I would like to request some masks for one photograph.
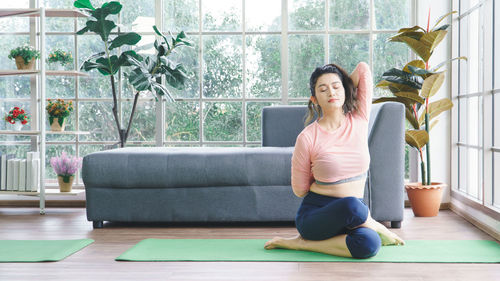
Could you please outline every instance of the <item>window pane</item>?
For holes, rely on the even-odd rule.
[[[459,25],[460,31],[459,52],[460,56],[469,56],[469,48],[468,44],[469,40],[468,27],[469,17],[465,17],[460,20]],[[458,60],[459,70],[459,94],[464,94],[468,92],[468,62],[464,60]]]
[[[345,69],[349,73],[351,73],[359,62],[363,61],[369,63],[369,34],[343,34],[341,35],[330,35],[330,62],[338,65]]]
[[[468,47],[468,72],[469,76],[468,78],[469,86],[468,93],[475,93],[480,91],[480,87],[479,82],[480,78],[479,73],[480,69],[479,62],[480,59],[479,54],[479,46],[480,42],[479,37],[479,18],[478,10],[476,10],[466,17],[470,18],[469,19],[469,26],[468,24],[469,31],[468,38],[469,36]]]
[[[47,76],[46,97],[51,99],[62,98],[75,98],[75,78],[70,76]]]
[[[374,50],[373,75],[375,85],[380,81],[383,73],[390,69],[395,67],[401,69],[406,63],[410,61],[409,53],[409,49],[405,44],[397,42],[387,42],[388,38],[393,36],[395,34],[373,34],[374,46]]]
[[[204,139],[206,141],[242,141],[242,104],[239,102],[205,102],[203,105]]]
[[[74,18],[52,17],[47,17],[46,20],[46,31],[51,32],[74,32],[75,20]]]
[[[15,1],[8,1],[4,3],[2,3],[2,8],[29,8],[29,0],[17,0]]]
[[[460,99],[459,100],[459,114],[458,118],[459,122],[459,131],[458,135],[459,139],[458,141],[462,143],[466,143],[467,141],[467,115],[467,100],[466,98],[462,98]]]
[[[475,198],[479,198],[478,195],[478,191],[479,187],[478,183],[480,172],[478,169],[479,164],[479,158],[478,151],[477,149],[469,148],[468,151],[467,171],[468,175],[467,189],[467,193]]]
[[[30,101],[28,100],[9,101],[7,102],[1,99],[0,100],[0,114],[1,118],[0,125],[0,130],[12,130],[12,125],[3,119],[8,113],[12,109],[17,106],[25,110],[25,111],[31,119],[27,125],[27,128],[23,128],[23,130],[31,129],[32,119],[32,111],[30,105]],[[0,140],[15,140],[11,137],[16,137],[18,136],[6,135],[0,135]],[[35,126],[32,127],[35,128]]]
[[[185,47],[181,47],[169,56],[169,59],[178,63],[182,63],[187,73],[188,78],[185,84],[183,89],[176,89],[167,85],[167,87],[172,95],[177,98],[198,98],[200,89],[200,66],[199,57],[200,49],[199,38],[194,36],[188,36],[188,39],[194,44],[193,48]]]
[[[494,172],[493,170],[494,178],[494,184],[492,185],[494,189],[493,193],[494,195],[493,201],[493,205],[498,208],[500,208],[500,152],[494,152]]]
[[[216,0],[202,0],[202,12],[204,16],[203,21],[203,30],[220,31],[241,31],[242,4],[242,0],[228,0],[224,1]]]
[[[499,18],[500,12],[500,3],[496,2],[494,6],[495,6],[495,12],[494,10],[495,16],[494,36],[494,40],[496,48],[495,47],[493,51],[494,53],[494,75],[495,73],[494,82],[494,86],[495,90],[500,88],[500,48],[498,48],[498,44],[500,44],[500,22]]]
[[[467,188],[468,184],[467,180],[469,176],[468,175],[468,170],[467,165],[469,160],[467,148],[462,146],[458,146],[459,152],[459,168],[458,172],[459,182],[459,190],[465,192],[467,192]]]
[[[246,13],[246,31],[277,31],[281,30],[281,1],[257,0],[253,0],[251,1],[245,1],[246,5],[245,9]]]
[[[492,119],[494,126],[494,142],[493,142],[495,147],[500,147],[500,110],[499,112],[500,106],[500,94],[498,93],[493,95],[494,102],[493,100],[494,109],[492,110],[493,114],[492,115]],[[497,109],[496,113],[495,109]]]
[[[200,107],[198,101],[178,101],[174,102],[165,102],[165,141],[199,141],[199,112]]]
[[[199,31],[199,0],[165,0],[163,5],[164,7],[163,13],[164,19],[164,26],[166,30],[177,31]]]
[[[246,38],[247,42],[246,51],[246,92],[248,97],[264,98],[281,96],[281,58],[280,35],[248,35]]]
[[[0,76],[0,98],[30,98],[30,76],[17,76],[19,77],[11,76]],[[6,67],[2,69],[6,69]]]
[[[4,18],[0,18],[0,32],[29,32],[29,17],[6,17]],[[4,45],[4,43],[10,43],[5,41],[1,41],[0,45]],[[12,38],[13,37],[15,37],[11,35],[6,35]],[[5,8],[3,5],[1,8]]]
[[[150,101],[138,101],[135,112],[131,127],[129,133],[129,137],[127,138],[127,142],[136,141],[155,141],[155,129],[156,115],[155,111],[156,105],[154,99]],[[122,109],[123,115],[122,120],[122,127],[126,129],[128,126],[133,103],[132,101],[123,102],[122,103]]]
[[[233,98],[242,96],[242,46],[241,36],[234,36],[229,35],[225,36],[206,36],[203,40],[204,47],[203,84],[203,96],[210,98]]]
[[[288,70],[289,77],[289,97],[309,97],[311,94],[309,88],[309,77],[316,67],[324,65],[325,58],[324,57],[324,36],[320,35],[289,35],[289,72]]]
[[[91,133],[88,135],[81,135],[79,140],[86,141],[114,141],[118,142],[119,140],[116,124],[112,111],[113,102],[107,101],[101,101],[97,102],[79,102],[79,108],[80,112],[79,117],[79,131],[87,131]]]
[[[375,14],[375,29],[383,30],[384,29],[391,29],[398,30],[401,28],[408,27],[410,24],[410,17],[409,13],[410,1],[408,0],[374,0]]]
[[[262,127],[261,122],[262,108],[265,106],[277,105],[279,103],[265,102],[249,102],[246,107],[247,113],[246,117],[247,119],[247,141],[261,141],[262,133],[261,135]]]
[[[45,170],[45,177],[46,181],[52,179],[57,179],[57,177],[51,165],[50,164],[50,160],[52,157],[56,157],[61,155],[63,151],[67,153],[70,156],[76,156],[76,150],[75,145],[69,144],[68,145],[64,144],[65,145],[57,144],[59,145],[52,144],[48,144],[46,145]],[[48,181],[51,182],[55,182],[53,181]]]
[[[11,50],[15,48],[24,44],[29,44],[29,37],[24,35],[0,35],[0,65],[2,69],[16,69],[16,65],[14,59],[9,59],[8,56]]]
[[[128,32],[132,31],[137,32],[143,31],[144,32],[154,32],[152,26],[155,25],[155,0],[120,0],[123,7],[120,13],[121,18],[121,22],[123,26],[121,29],[122,33],[124,31]]]
[[[478,97],[472,97],[468,99],[468,113],[467,118],[468,124],[467,139],[467,143],[473,145],[479,145],[480,142],[479,141],[480,136],[479,135],[479,120]]]
[[[30,145],[20,144],[17,144],[13,145],[1,145],[0,148],[0,153],[3,154],[14,154],[15,156],[15,158],[26,158],[26,154],[29,150],[30,152]]]
[[[90,77],[79,78],[79,97],[88,98],[103,98],[105,97],[112,98],[112,93],[110,81],[110,76],[104,76],[95,69],[85,73],[89,73]],[[104,51],[104,44],[98,35],[83,35],[78,37],[78,48],[79,52],[78,57],[78,66],[82,65],[86,58],[96,53]]]
[[[348,29],[352,30],[369,29],[370,25],[370,19],[369,15],[370,5],[370,0],[358,0],[352,1],[340,0],[342,1],[334,0],[329,0],[330,14],[330,19],[329,21],[330,29]]]
[[[325,0],[289,0],[288,4],[289,20],[289,30],[320,30],[325,28]]]
[[[74,53],[75,55],[74,46],[74,36],[62,35],[50,35],[46,37],[46,58],[48,58],[49,54],[54,52],[57,50],[61,50],[64,52],[70,53],[73,58],[73,60],[65,66],[65,69],[74,69]],[[52,70],[57,69],[57,65],[61,63],[57,62],[55,63],[46,63],[46,70]]]

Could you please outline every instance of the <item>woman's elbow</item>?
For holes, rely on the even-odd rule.
[[[307,196],[308,190],[305,190],[301,188],[296,188],[292,187],[293,192],[296,196],[301,198],[305,196],[306,194]]]

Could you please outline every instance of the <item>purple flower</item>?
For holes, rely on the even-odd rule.
[[[64,152],[63,151],[60,157],[53,157],[50,159],[50,163],[53,168],[55,172],[58,176],[63,176],[74,175],[78,169],[82,167],[82,157],[69,156]]]

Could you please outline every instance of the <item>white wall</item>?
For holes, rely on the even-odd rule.
[[[450,165],[451,149],[451,111],[447,111],[439,115],[439,122],[430,133],[431,171],[431,181],[436,182],[443,182],[449,185],[451,184],[451,169]],[[415,0],[417,8],[416,13],[416,24],[426,29],[428,20],[429,7],[431,8],[430,23],[429,29],[433,27],[439,17],[451,11],[451,0]],[[442,62],[451,58],[451,28],[448,29],[448,33],[446,37],[435,50],[429,62],[429,66],[432,67]],[[438,100],[446,97],[451,99],[451,65],[441,69],[447,69],[445,81],[438,93],[430,99],[430,102]],[[443,203],[450,202],[450,187],[448,186],[443,195]],[[451,23],[451,16],[442,21],[439,26],[445,23]],[[419,174],[417,180],[420,181],[420,166],[417,166]],[[426,160],[425,153],[424,160]]]

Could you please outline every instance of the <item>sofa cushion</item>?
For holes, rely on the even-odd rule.
[[[291,171],[291,159],[294,147],[189,147],[176,148],[162,147],[135,147],[133,148],[123,148],[93,153],[84,157],[82,172],[82,177],[86,187],[147,188],[204,187],[209,186],[277,186],[290,185]]]

